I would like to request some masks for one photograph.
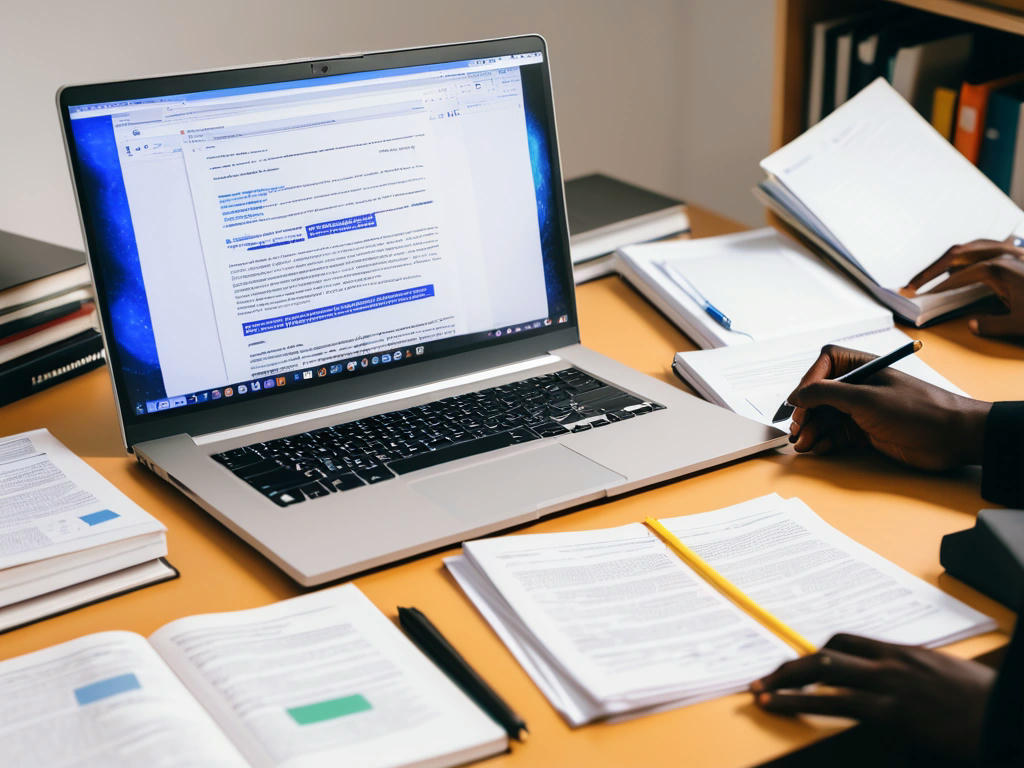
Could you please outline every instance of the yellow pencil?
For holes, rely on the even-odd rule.
[[[803,654],[812,654],[817,651],[816,647],[800,634],[772,614],[765,610],[723,576],[708,563],[687,546],[658,520],[649,517],[644,521],[695,570],[761,623],[770,629]]]

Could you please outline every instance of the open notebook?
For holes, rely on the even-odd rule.
[[[773,424],[772,419],[779,407],[797,386],[803,376],[818,357],[823,346],[832,343],[880,356],[895,350],[909,341],[909,337],[893,327],[838,338],[830,331],[813,331],[795,336],[749,345],[676,353],[672,369],[706,399],[764,424]],[[915,355],[910,355],[891,367],[962,396],[966,393]]]
[[[600,719],[630,716],[688,704],[740,690],[799,653],[748,611],[751,601],[814,647],[822,645],[836,632],[857,633],[892,642],[937,646],[996,629],[995,621],[905,571],[832,528],[800,501],[772,494],[712,512],[665,519],[659,522],[704,562],[692,564],[640,522],[609,529],[565,533],[517,535],[466,542],[462,555],[446,559],[447,567],[488,622],[559,712],[574,726]],[[745,606],[711,585],[708,565],[744,595]]]
[[[834,343],[881,355],[908,343],[909,337],[894,326],[892,313],[832,267],[794,241],[770,228],[733,235],[627,247],[619,251],[622,272],[665,314],[703,349],[677,353],[673,363],[674,371],[706,399],[768,425],[782,401],[789,395],[825,344]],[[959,394],[963,392],[916,356],[902,360],[895,368]],[[702,297],[730,318],[734,330],[725,329],[702,308]]]
[[[898,292],[910,279],[954,245],[980,238],[1003,239],[1022,230],[1024,212],[928,123],[883,77],[877,79],[823,120],[760,162],[766,176],[754,193],[784,221],[818,246],[827,256],[899,316],[919,326],[966,306],[989,294],[983,286],[969,286],[944,293],[907,298]]]
[[[73,754],[77,765],[194,767],[279,766],[310,768],[317,766],[454,766],[506,750],[507,734],[488,717],[390,623],[356,587],[347,584],[252,610],[183,618],[162,627],[147,639],[130,632],[106,632],[87,636],[0,663],[0,701],[3,712],[0,765],[64,765]]]

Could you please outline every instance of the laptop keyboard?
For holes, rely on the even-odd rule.
[[[599,428],[665,408],[659,404],[643,400],[611,386],[573,367],[557,372],[407,408],[214,454],[213,458],[281,507],[393,478],[398,475],[520,443]]]

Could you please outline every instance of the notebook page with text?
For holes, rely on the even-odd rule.
[[[645,707],[688,696],[737,690],[796,653],[702,580],[641,523],[609,529],[555,534],[522,535],[466,542],[463,550],[468,561],[491,582],[533,637],[535,647],[543,649],[549,661],[610,712]]]
[[[775,340],[737,347],[681,352],[675,358],[675,369],[706,398],[761,423],[770,424],[775,413],[816,359],[825,344],[832,343],[880,356],[908,343],[912,339],[903,332],[891,326],[884,330],[837,339],[829,333],[813,332],[781,340]],[[966,395],[963,391],[914,354],[894,363],[893,368],[957,394]]]
[[[866,272],[881,286],[895,291],[953,245],[980,238],[1004,239],[1024,223],[1024,212],[924,120],[884,79],[879,78],[819,123],[762,161],[761,165],[807,207]]]
[[[454,766],[502,751],[507,745],[506,733],[465,696],[440,670],[427,660],[355,586],[345,585],[246,611],[190,617],[165,625],[149,640],[254,766]]]
[[[83,637],[0,663],[0,764],[7,766],[103,766],[109,768],[243,768],[248,764],[179,680],[140,635],[124,632],[108,632]]]
[[[664,519],[660,522],[749,598],[819,647],[837,632],[860,634],[884,641],[934,647],[996,629],[995,621],[909,573],[828,525],[800,500],[771,494],[723,509],[681,517]]]

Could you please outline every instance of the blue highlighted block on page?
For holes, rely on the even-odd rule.
[[[433,283],[416,287],[377,295],[282,316],[244,323],[242,325],[243,335],[247,336],[304,325],[404,303],[433,297],[435,293]]]
[[[306,226],[306,234],[308,238],[337,234],[359,229],[377,227],[375,213],[365,214]]]
[[[75,697],[80,707],[129,691],[141,689],[141,685],[133,672],[98,681],[74,690]]]
[[[114,519],[118,518],[120,515],[112,510],[107,509],[88,514],[80,517],[80,519],[89,525],[92,526]]]

